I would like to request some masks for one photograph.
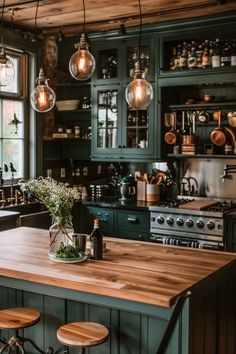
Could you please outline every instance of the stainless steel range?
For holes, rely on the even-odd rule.
[[[204,207],[199,210],[188,209],[189,204],[191,208],[191,202],[194,199],[177,199],[173,201],[166,201],[160,202],[154,206],[149,207],[151,214],[151,241],[159,243],[180,246],[185,246],[195,248],[213,249],[220,250],[225,250],[224,233],[225,220],[224,216],[229,212],[236,209],[236,202],[230,201],[221,201],[217,200],[213,201],[212,205]],[[186,207],[182,207],[184,203]]]

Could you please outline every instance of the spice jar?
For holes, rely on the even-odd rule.
[[[74,131],[75,137],[79,138],[80,136],[80,126],[79,125],[74,127]]]

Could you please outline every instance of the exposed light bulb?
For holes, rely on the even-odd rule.
[[[127,103],[134,109],[139,110],[146,110],[153,98],[153,90],[152,86],[149,82],[145,80],[145,74],[144,72],[140,70],[140,66],[138,61],[135,65],[134,75],[134,79],[127,86],[125,94]]]
[[[2,46],[0,53],[0,86],[9,86],[13,81],[15,77],[15,70],[14,65],[10,57],[5,54],[5,51],[3,47]]]
[[[39,73],[39,77],[36,80],[37,85],[31,94],[30,98],[32,107],[37,111],[42,113],[50,111],[54,106],[55,105],[56,97],[55,92],[50,88],[48,84],[48,80],[45,76],[43,69],[41,68]]]
[[[88,80],[93,74],[95,70],[96,65],[95,60],[93,56],[90,52],[89,50],[89,46],[86,40],[85,33],[81,34],[80,42],[76,44],[75,43],[75,48],[77,48],[77,52],[74,53],[71,57],[69,63],[69,70],[71,75],[76,79],[81,81]]]

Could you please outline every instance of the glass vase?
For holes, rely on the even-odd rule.
[[[69,220],[59,220],[55,219],[53,223],[49,229],[50,240],[49,255],[55,255],[57,251],[61,244],[68,245],[73,244],[73,236],[74,231],[72,222]]]

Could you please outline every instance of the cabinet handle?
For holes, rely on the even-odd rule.
[[[137,222],[137,218],[135,217],[129,217],[127,218],[128,222],[132,223],[136,223]]]
[[[138,237],[138,239],[142,239],[143,237],[143,235],[139,234]]]

